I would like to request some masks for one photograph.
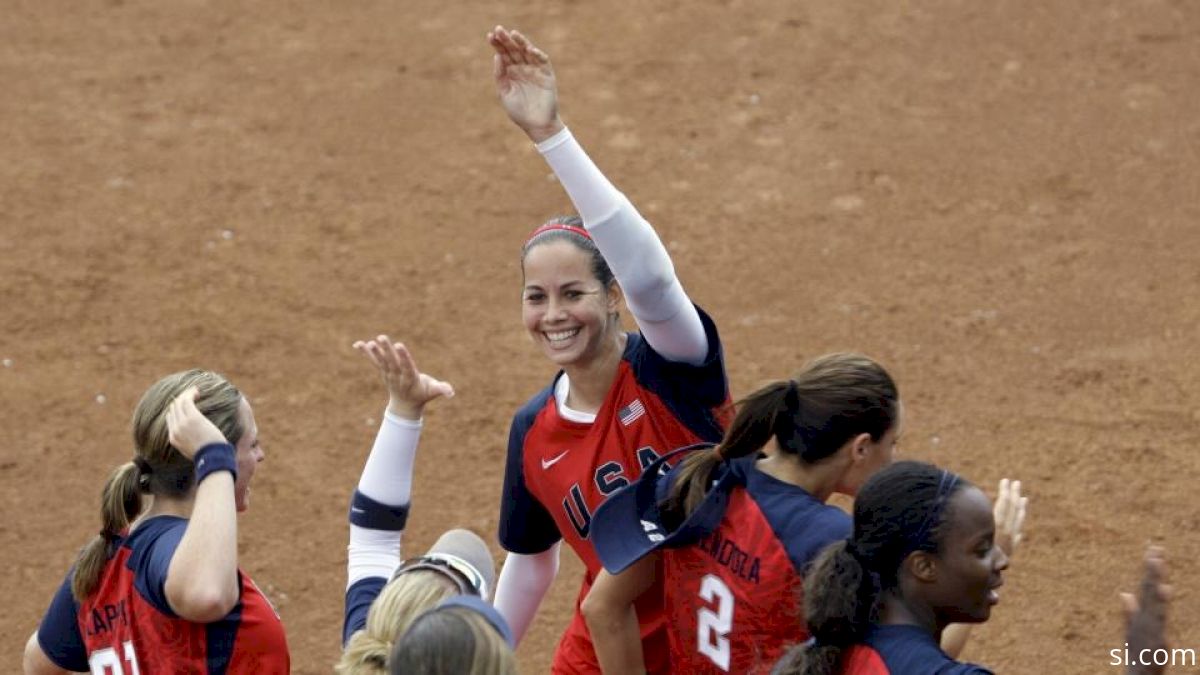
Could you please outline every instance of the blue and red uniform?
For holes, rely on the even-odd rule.
[[[212,623],[196,623],[180,618],[170,609],[164,588],[169,565],[186,529],[188,520],[173,516],[158,516],[145,520],[131,533],[116,542],[116,553],[108,560],[96,591],[81,604],[71,594],[72,571],[58,590],[38,630],[39,645],[48,658],[64,670],[120,675],[158,672],[220,674],[257,673],[288,673],[291,663],[282,622],[266,598],[246,575],[239,571],[241,593],[237,605],[226,617]]]
[[[704,363],[695,366],[667,360],[653,350],[639,333],[629,333],[616,378],[591,425],[564,419],[557,410],[553,383],[525,404],[515,416],[511,427],[499,532],[500,544],[508,551],[521,554],[541,554],[563,538],[585,563],[586,572],[576,603],[576,611],[555,653],[554,668],[569,672],[599,672],[598,661],[579,607],[601,566],[589,538],[593,514],[606,497],[635,480],[643,470],[661,456],[686,446],[718,441],[722,434],[722,413],[729,399],[721,346],[713,321],[700,311],[709,347]],[[660,584],[646,593],[637,605],[647,669],[652,673],[669,671]]]
[[[909,625],[885,625],[873,627],[863,643],[852,646],[843,654],[841,675],[992,675],[992,671],[977,665],[955,661],[943,652],[937,642],[925,629]]]
[[[802,604],[803,573],[818,553],[830,543],[847,538],[851,532],[851,518],[839,509],[823,504],[801,488],[779,480],[756,469],[754,456],[729,462],[736,481],[731,483],[725,513],[717,526],[692,545],[662,549],[672,664],[682,673],[768,672],[787,647],[808,639]]]
[[[821,502],[800,487],[779,480],[755,468],[756,456],[727,461],[703,502],[685,522],[672,529],[658,513],[656,505],[666,498],[675,474],[648,473],[642,482],[611,501],[598,515],[597,550],[608,567],[621,567],[654,548],[660,550],[665,580],[665,597],[672,668],[687,673],[767,672],[788,647],[809,638],[803,618],[803,574],[816,555],[829,544],[851,535],[851,519],[845,512]]]

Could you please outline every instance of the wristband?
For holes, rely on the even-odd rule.
[[[195,481],[198,486],[205,478],[214,473],[224,471],[230,472],[236,482],[237,474],[236,450],[232,444],[219,442],[206,445],[194,455]]]
[[[352,498],[349,517],[350,523],[357,526],[375,530],[398,531],[404,530],[409,512],[409,504],[394,506],[384,504],[368,497],[357,489]]]

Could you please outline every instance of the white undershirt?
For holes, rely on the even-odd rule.
[[[570,385],[568,376],[564,371],[555,383],[554,394],[557,412],[561,418],[571,422],[585,424],[591,424],[595,422],[596,414],[576,410],[569,407],[566,402],[568,397]]]

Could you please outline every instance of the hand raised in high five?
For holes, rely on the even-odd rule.
[[[419,371],[410,353],[402,343],[392,342],[387,335],[379,335],[375,339],[355,342],[352,346],[368,357],[378,370],[389,394],[389,411],[403,419],[420,420],[425,404],[439,397],[454,397],[454,391],[451,385]]]
[[[548,56],[520,33],[498,25],[487,34],[488,41],[494,51],[494,78],[501,103],[511,120],[524,131],[535,143],[548,139],[562,129],[563,125],[558,116],[558,101],[555,73]]]
[[[166,420],[170,444],[191,460],[202,447],[215,443],[229,443],[221,431],[196,407],[195,400],[198,394],[198,388],[193,386],[180,393],[169,406],[166,412]]]
[[[1021,481],[1004,478],[1000,481],[996,500],[994,506],[994,516],[996,529],[995,542],[1008,557],[1012,556],[1021,540],[1023,524],[1025,520],[1028,498],[1021,495]]]
[[[1166,578],[1164,552],[1160,547],[1152,546],[1145,553],[1143,573],[1137,594],[1121,593],[1125,615],[1127,652],[1135,662],[1129,666],[1126,672],[1130,675],[1157,675],[1166,671],[1163,665],[1154,665],[1154,659],[1144,656],[1166,648],[1166,616],[1170,598],[1170,587],[1165,583]]]

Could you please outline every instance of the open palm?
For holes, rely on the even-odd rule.
[[[414,420],[420,419],[424,406],[429,402],[440,397],[451,397],[455,394],[451,385],[419,371],[408,349],[401,343],[392,341],[384,334],[372,340],[354,342],[353,347],[363,353],[376,367],[389,393],[389,410],[403,418]]]
[[[494,51],[494,78],[498,94],[502,105],[512,121],[537,140],[542,140],[558,128],[558,102],[555,73],[547,55],[531,43],[521,33],[498,26],[488,33],[488,41]]]

